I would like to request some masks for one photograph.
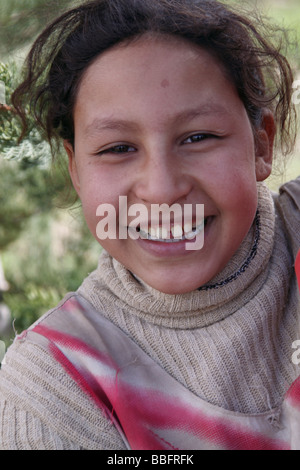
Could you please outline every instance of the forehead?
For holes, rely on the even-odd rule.
[[[114,47],[97,57],[85,72],[80,85],[75,106],[75,122],[77,110],[84,114],[90,125],[104,111],[109,122],[111,112],[119,114],[127,120],[132,113],[146,113],[150,115],[153,110],[162,117],[173,112],[184,115],[187,108],[193,112],[197,100],[203,107],[203,115],[208,111],[217,112],[227,107],[228,112],[234,96],[237,101],[237,93],[233,85],[228,79],[222,65],[206,50],[184,39],[161,36],[145,36],[132,42],[123,43]]]
[[[152,66],[148,59],[160,58],[156,54],[166,52],[172,55],[172,51],[176,51],[177,55],[183,52],[187,57],[196,58],[200,53],[209,55],[209,52],[204,49],[193,42],[181,37],[158,33],[146,33],[141,36],[128,39],[109,48],[97,57],[95,57],[94,63],[100,61],[104,64],[111,60],[117,61],[123,58],[125,60],[130,58],[131,62],[150,67]],[[86,69],[89,70],[90,66]]]
[[[218,68],[223,75],[227,75],[224,66],[207,50],[183,38],[168,35],[154,34],[148,33],[139,38],[132,40],[125,41],[109,49],[95,58],[91,65],[85,70],[79,88],[79,92],[94,79],[97,73],[99,82],[109,73],[113,74],[116,80],[118,76],[123,78],[123,86],[126,86],[126,76],[132,78],[136,77],[138,83],[146,79],[149,74],[153,75],[159,72],[166,75],[174,80],[182,68],[188,65],[196,70],[201,68],[202,74],[207,69],[213,67]],[[166,77],[161,83],[161,87],[169,87],[169,82]],[[138,74],[143,72],[148,74],[143,76]]]

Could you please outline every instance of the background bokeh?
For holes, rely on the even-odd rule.
[[[0,83],[5,84],[6,100],[6,107],[0,107],[0,319],[0,339],[9,345],[16,332],[20,332],[48,310],[56,305],[66,292],[76,290],[86,276],[96,267],[101,248],[91,236],[84,224],[79,202],[77,202],[67,209],[63,207],[72,200],[74,195],[68,188],[65,177],[64,168],[51,168],[49,164],[49,149],[41,137],[36,131],[33,123],[23,143],[19,146],[16,141],[21,129],[9,111],[9,94],[17,82],[22,62],[31,43],[47,22],[64,10],[81,0],[0,0]],[[269,0],[251,1],[227,0],[231,3],[258,9],[275,22],[291,30],[295,45],[288,50],[296,75],[300,79],[300,57],[297,47],[297,34],[300,39],[300,0]],[[294,155],[287,164],[285,171],[275,175],[267,182],[274,191],[285,181],[300,175],[300,146],[297,142]],[[12,314],[9,318],[7,306]]]

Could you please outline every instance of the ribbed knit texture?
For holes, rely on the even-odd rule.
[[[100,312],[120,328],[172,376],[195,394],[208,402],[228,410],[249,414],[261,413],[279,406],[287,389],[300,373],[299,367],[292,363],[292,343],[300,337],[300,314],[299,295],[293,268],[294,257],[300,245],[300,214],[299,179],[294,187],[289,187],[276,199],[277,213],[276,217],[272,197],[264,185],[259,184],[259,206],[261,222],[261,233],[257,254],[246,270],[233,281],[219,288],[173,296],[156,291],[139,280],[105,252],[101,257],[98,269],[88,277],[78,291]],[[7,354],[5,367],[0,371],[0,449],[54,448],[61,449],[121,449],[125,446],[111,423],[98,413],[89,399],[47,352],[46,347],[18,339]],[[224,279],[237,271],[248,257],[253,245],[254,227],[226,268],[210,284]]]
[[[27,341],[16,341],[7,355],[7,361],[0,374],[0,450],[66,450],[123,449],[124,444],[118,433],[111,423],[95,409],[94,403],[86,396],[66,372],[49,354],[44,348]]]

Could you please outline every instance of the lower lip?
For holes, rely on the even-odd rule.
[[[191,240],[184,240],[170,243],[154,241],[147,239],[138,238],[136,241],[144,250],[155,256],[160,257],[166,257],[187,256],[193,254],[195,254],[195,250],[187,250],[185,245],[195,243],[195,238]],[[206,241],[214,218],[215,217],[209,217],[205,226],[204,231],[204,237]]]

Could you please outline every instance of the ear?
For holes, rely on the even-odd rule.
[[[77,166],[75,158],[75,153],[73,145],[68,141],[64,139],[64,147],[67,153],[69,162],[68,167],[69,172],[74,188],[79,196],[80,196],[80,182],[78,173],[77,168]]]
[[[273,152],[274,140],[276,132],[276,128],[273,114],[269,109],[263,110],[261,126],[256,132],[256,144],[255,161],[256,177],[257,181],[264,181],[270,175],[272,170]]]

